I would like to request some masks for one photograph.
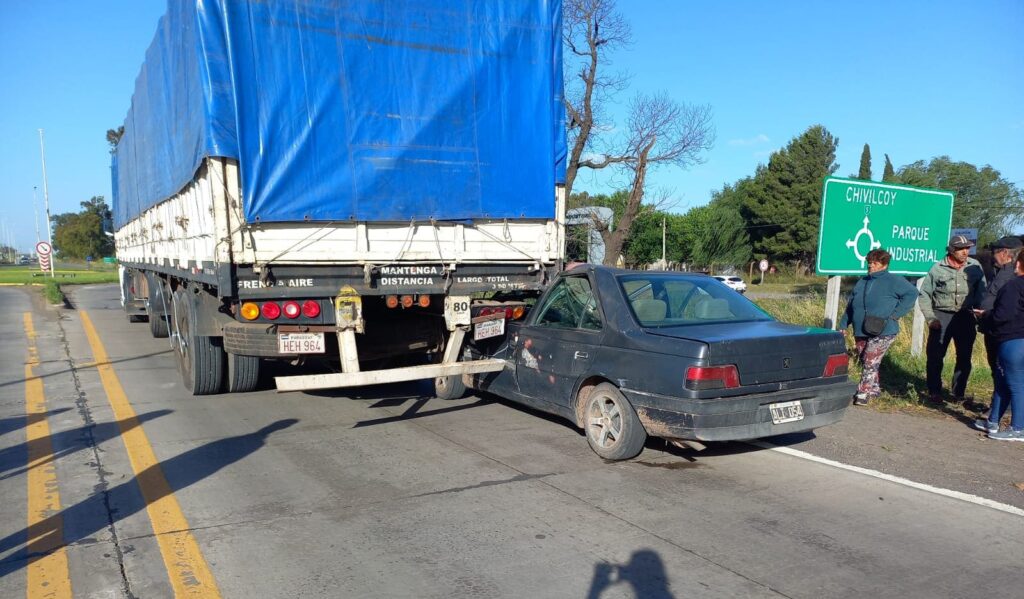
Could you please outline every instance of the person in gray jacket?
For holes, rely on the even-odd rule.
[[[1019,237],[1007,236],[997,240],[990,245],[994,265],[996,270],[994,275],[988,283],[987,288],[979,308],[974,310],[979,322],[979,329],[983,336],[987,359],[995,380],[998,366],[998,344],[988,330],[981,326],[985,313],[993,309],[998,291],[1009,281],[1016,277],[1014,263],[1023,245]],[[994,389],[992,400],[992,405],[996,405],[998,389]],[[973,404],[973,408],[979,410],[985,409],[985,405]]]
[[[973,347],[977,334],[975,317],[973,310],[980,307],[986,288],[985,278],[980,263],[969,256],[969,248],[975,244],[965,236],[955,235],[949,239],[946,257],[931,268],[922,281],[919,305],[929,329],[926,347],[926,374],[929,399],[935,402],[942,402],[942,367],[950,342],[955,343],[956,357],[951,388],[955,401],[963,401],[970,372]]]
[[[854,405],[866,405],[880,394],[879,371],[881,361],[898,334],[899,328],[898,320],[911,311],[918,296],[918,290],[903,277],[892,274],[887,270],[892,256],[884,249],[874,249],[867,254],[868,275],[858,281],[849,297],[846,309],[839,323],[839,328],[845,334],[849,325],[853,325],[856,349],[862,368],[861,380],[854,398]]]

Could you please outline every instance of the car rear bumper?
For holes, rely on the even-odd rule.
[[[843,417],[856,389],[856,382],[846,381],[828,385],[727,398],[707,399],[686,399],[621,389],[635,409],[648,434],[656,437],[705,441],[727,441],[753,439],[789,433],[807,431],[838,422]],[[773,424],[769,404],[799,400],[805,417],[799,421]]]

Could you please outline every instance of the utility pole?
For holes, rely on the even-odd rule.
[[[37,245],[40,240],[41,240],[39,230],[38,216],[37,195],[37,186],[33,186],[33,197],[34,219]]]
[[[47,230],[48,236],[47,240],[51,248],[51,252],[53,251],[50,211],[48,199],[48,188],[45,161],[45,149],[43,128],[38,129],[40,141],[42,169],[44,190],[44,199]],[[55,256],[51,253],[50,266],[50,274],[52,279],[55,276],[54,271]]]

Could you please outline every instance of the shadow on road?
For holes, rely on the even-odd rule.
[[[38,445],[42,448],[48,443],[52,443],[53,452],[46,460],[33,463],[32,468],[42,467],[63,457],[117,437],[121,435],[121,427],[126,425],[128,429],[174,412],[166,409],[144,413],[128,421],[115,421],[83,426],[70,430],[52,434],[48,437],[5,448],[0,451],[0,481],[23,474],[30,468],[25,466],[31,445]],[[46,418],[50,414],[35,414],[25,417],[26,426]],[[43,453],[42,449],[34,453],[38,455]]]
[[[37,524],[0,539],[0,553],[11,552],[0,561],[0,578],[21,569],[33,555],[28,554],[29,544],[44,547],[59,547],[73,544],[87,539],[117,522],[146,508],[148,503],[143,497],[141,485],[151,490],[164,489],[148,498],[149,503],[155,503],[167,495],[185,488],[252,454],[264,446],[270,434],[287,428],[297,423],[298,419],[283,419],[266,426],[252,433],[217,440],[193,449],[148,468],[132,479],[104,492],[100,491],[75,505],[68,507]],[[160,479],[166,479],[167,485],[159,484]],[[63,529],[63,539],[57,537]]]
[[[171,349],[113,360],[107,360],[102,364],[110,365],[138,360],[161,355],[172,353]],[[71,367],[57,371],[36,375],[32,378],[43,379],[72,372]],[[25,378],[18,379],[0,382],[0,388],[12,385],[25,383]],[[96,366],[95,362],[86,362],[77,367],[75,370],[80,370]]]
[[[586,596],[587,599],[600,599],[604,591],[614,589],[613,596],[619,596],[629,588],[636,599],[675,599],[668,587],[668,580],[664,565],[658,553],[649,549],[641,549],[633,553],[626,564],[611,564],[604,562],[595,564],[591,585]]]
[[[27,427],[28,423],[28,416],[17,416],[0,419],[0,435]],[[68,411],[71,408],[61,408],[47,412],[42,416],[48,417]],[[4,463],[0,460],[0,467]]]

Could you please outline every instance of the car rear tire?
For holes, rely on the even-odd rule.
[[[434,379],[435,396],[439,399],[446,400],[450,400],[462,398],[466,393],[466,388],[461,375],[451,375],[449,376],[441,376]]]
[[[227,392],[232,393],[242,393],[254,391],[258,386],[260,366],[260,358],[256,356],[250,356],[227,353]]]
[[[604,459],[616,461],[630,459],[640,454],[646,441],[647,435],[634,409],[616,387],[608,383],[601,383],[594,388],[586,400],[583,422],[588,442],[592,450]]]
[[[217,338],[196,335],[194,331],[197,319],[198,302],[189,291],[182,288],[174,293],[172,302],[175,333],[175,354],[184,387],[193,395],[206,395],[220,392],[224,376],[225,353]]]

